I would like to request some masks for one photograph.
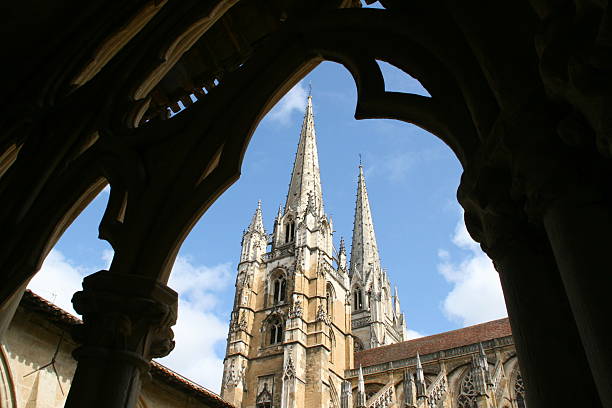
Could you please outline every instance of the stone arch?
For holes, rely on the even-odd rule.
[[[329,337],[330,349],[329,359],[330,363],[333,363],[334,361],[336,351],[336,340],[333,327],[334,326],[330,325],[328,333],[329,333]]]
[[[13,380],[9,362],[4,349],[4,346],[0,346],[0,408],[16,408],[17,406],[15,389],[15,385]]]
[[[263,320],[261,330],[262,330],[261,345],[262,347],[266,347],[281,344],[284,340],[286,318],[280,313],[272,313]]]
[[[353,311],[360,311],[366,309],[366,303],[365,294],[362,285],[357,282],[353,284],[351,291],[351,302],[353,307]]]

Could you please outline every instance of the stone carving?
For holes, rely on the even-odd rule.
[[[288,312],[288,318],[301,318],[303,315],[303,309],[301,305],[301,302],[298,298],[291,306]]]
[[[232,332],[236,332],[247,329],[247,319],[244,311],[243,309],[240,313],[240,318],[233,323],[231,327]]]
[[[293,349],[291,345],[288,350],[288,354],[286,366],[285,366],[283,378],[286,379],[291,379],[295,377],[296,373],[295,368],[292,357]]]
[[[317,311],[316,317],[316,321],[320,321],[323,322],[328,325],[331,323],[330,319],[328,315],[325,310],[324,304],[320,304]]]
[[[352,328],[354,329],[366,326],[370,324],[371,323],[371,319],[368,315],[367,317],[365,317],[358,319],[352,321]]]
[[[438,381],[433,384],[432,385],[428,394],[428,399],[430,406],[434,407],[437,406],[438,402],[443,398],[447,391],[447,380],[446,375],[443,374],[439,377]]]
[[[73,304],[76,311],[83,316],[83,325],[75,327],[73,337],[83,345],[74,352],[77,361],[81,354],[86,354],[90,346],[94,350],[107,349],[112,353],[133,353],[141,359],[140,363],[136,363],[143,372],[148,371],[148,360],[168,355],[174,348],[173,332],[171,326],[176,323],[177,295],[167,287],[156,282],[152,285],[149,279],[136,276],[127,276],[107,271],[100,271],[85,278],[83,284],[84,290],[76,293],[73,297]],[[127,296],[120,292],[115,292],[116,287],[133,287],[131,296]]]

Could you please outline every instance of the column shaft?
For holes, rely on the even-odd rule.
[[[526,384],[528,404],[529,408],[543,408],[553,406],[578,406],[601,407],[575,323],[571,317],[571,312],[563,286],[553,258],[547,245],[540,245],[521,238],[504,242],[495,252],[494,261],[500,276],[519,360],[522,375]],[[570,386],[575,392],[560,392],[562,386]]]
[[[612,305],[610,301],[610,290],[612,286],[612,276],[610,256],[612,249],[612,216],[609,206],[598,203],[579,204],[566,201],[558,201],[551,205],[544,215],[543,220],[571,307],[600,397],[605,407],[612,407],[612,346],[609,335],[610,321],[612,314]]]

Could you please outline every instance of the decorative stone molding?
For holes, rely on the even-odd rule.
[[[290,307],[289,311],[288,312],[288,317],[289,319],[296,318],[302,318],[303,314],[303,309],[301,305],[301,302],[298,298]]]
[[[171,327],[176,322],[177,310],[177,294],[170,288],[156,281],[134,275],[124,275],[106,271],[100,271],[85,278],[83,284],[83,291],[75,293],[72,300],[75,310],[83,316],[83,326],[78,326],[74,337],[83,345],[74,352],[77,360],[84,354],[88,354],[100,350],[140,360],[143,371],[148,369],[148,361],[152,358],[165,357],[174,348],[173,333]]]
[[[368,325],[371,323],[371,317],[367,316],[367,317],[360,318],[352,321],[352,328],[355,329],[367,326]]]
[[[328,315],[325,310],[324,305],[320,304],[317,311],[316,317],[316,321],[320,321],[326,324],[326,325],[330,325],[331,323],[330,319]]]
[[[296,372],[292,357],[293,349],[291,345],[288,350],[287,363],[286,363],[283,375],[283,379],[285,380],[294,378],[296,374]]]

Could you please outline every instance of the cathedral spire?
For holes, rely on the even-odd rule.
[[[322,192],[315,131],[312,98],[309,94],[302,126],[286,202],[285,207],[285,214],[290,210],[295,210],[299,214],[305,211],[307,207],[316,211],[317,215],[322,215],[323,211]]]
[[[359,169],[358,183],[352,242],[350,265],[350,270],[351,276],[357,271],[367,273],[371,268],[380,269],[380,261],[372,219],[369,201],[363,172],[363,168],[360,164]]]
[[[258,232],[262,234],[265,234],[265,230],[263,224],[263,220],[261,206],[261,200],[259,200],[258,205],[247,230],[247,232]]]

